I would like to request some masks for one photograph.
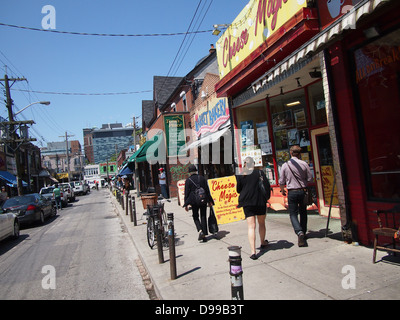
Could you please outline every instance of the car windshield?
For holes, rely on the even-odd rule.
[[[80,186],[81,185],[80,182],[75,182],[75,186]]]
[[[5,201],[2,207],[5,208],[16,206],[25,205],[32,203],[33,203],[37,200],[36,199],[34,195],[25,195],[23,196],[19,196],[11,198]]]
[[[50,188],[43,188],[40,190],[40,194],[52,194],[54,189],[53,187],[48,187]]]

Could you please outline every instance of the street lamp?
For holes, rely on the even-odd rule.
[[[50,105],[50,101],[37,101],[39,102],[34,102],[28,105],[22,109],[18,111],[15,113],[14,114],[15,117],[17,115],[32,105],[36,104],[49,105]]]
[[[12,139],[14,140],[13,144],[14,154],[16,162],[17,180],[17,185],[18,195],[22,195],[23,193],[21,174],[22,172],[21,173],[20,157],[19,146],[16,146],[16,142],[15,142],[17,138],[16,134],[14,130],[14,124],[10,124],[10,130],[12,133]],[[12,103],[10,103],[9,112],[9,120],[11,123],[14,122],[14,117],[29,107],[34,104],[39,104],[48,105],[51,103],[48,101],[39,101],[30,104],[25,107],[14,114],[12,111]]]

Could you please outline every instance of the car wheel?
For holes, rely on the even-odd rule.
[[[42,210],[40,213],[40,224],[44,224],[45,220],[44,214]]]
[[[18,221],[16,219],[14,222],[14,227],[13,238],[15,239],[19,238],[20,234],[20,226]]]

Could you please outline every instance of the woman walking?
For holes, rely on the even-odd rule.
[[[186,180],[185,185],[185,197],[184,206],[186,211],[189,211],[189,204],[192,209],[193,219],[196,227],[199,234],[198,240],[203,242],[207,242],[206,235],[208,235],[207,220],[207,205],[213,205],[214,203],[209,190],[206,179],[202,176],[197,173],[197,169],[195,165],[189,165],[189,171],[190,177]],[[200,220],[199,217],[199,211],[200,213]]]
[[[236,175],[237,183],[237,191],[239,194],[239,203],[238,207],[243,207],[248,227],[248,238],[251,250],[251,259],[256,260],[258,257],[256,253],[256,237],[255,232],[257,219],[259,226],[259,232],[261,244],[261,249],[265,249],[269,241],[265,240],[266,232],[265,220],[267,207],[266,206],[269,196],[264,195],[260,189],[259,183],[261,178],[264,187],[268,195],[270,194],[270,185],[263,171],[254,169],[254,161],[252,157],[247,157],[244,162],[244,175]]]

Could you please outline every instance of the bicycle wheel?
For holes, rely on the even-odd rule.
[[[162,220],[161,227],[162,225],[162,238],[163,246],[165,247],[169,247],[168,230],[168,226],[167,215],[163,207],[161,215],[160,213],[160,216]]]
[[[147,222],[147,238],[148,244],[151,249],[154,247],[155,243],[155,227],[154,218],[151,216],[149,216]]]

